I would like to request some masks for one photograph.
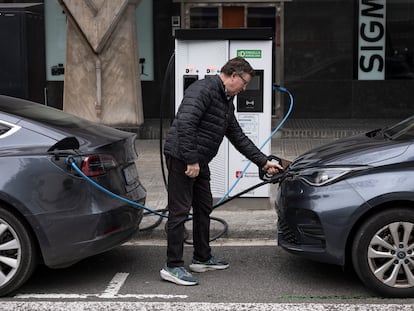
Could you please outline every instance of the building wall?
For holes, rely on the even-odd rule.
[[[2,42],[0,50],[0,94],[23,98],[44,103],[45,73],[45,46],[44,29],[43,6],[35,3],[4,4],[0,3],[0,42]]]
[[[386,25],[385,76],[383,80],[359,80],[358,75],[358,38],[361,30],[358,23],[358,1],[342,0],[323,1],[295,0],[285,3],[285,85],[295,96],[295,107],[291,118],[402,118],[412,115],[414,91],[414,65],[413,61],[414,41],[414,3],[410,1],[386,1]]]
[[[293,0],[284,2],[283,19],[284,27],[283,58],[284,71],[281,81],[295,96],[295,106],[292,117],[297,118],[402,118],[412,114],[414,91],[414,0],[371,0],[365,2],[376,3],[385,2],[387,7],[386,26],[386,72],[384,80],[359,80],[358,75],[358,2],[363,0]],[[173,73],[169,74],[166,70],[174,50],[174,38],[172,32],[172,16],[180,16],[180,2],[161,0],[153,0],[153,44],[154,80],[142,81],[144,119],[157,119],[162,114],[165,119],[172,116],[174,103],[173,84]],[[63,75],[58,75],[53,79],[47,78],[47,104],[58,108],[62,108]],[[45,69],[49,76],[51,71],[50,66],[59,63],[55,61],[51,64],[47,64]],[[18,1],[0,1],[0,3]],[[181,15],[181,22],[186,18]]]
[[[174,79],[174,72],[171,73],[171,78],[168,77],[167,66],[174,52],[174,38],[172,34],[171,17],[180,15],[179,5],[171,3],[173,1],[157,0],[153,0],[154,23],[153,27],[154,31],[154,81],[142,81],[142,86],[144,117],[147,119],[156,119],[160,117],[161,112],[164,119],[172,116],[174,109],[174,96],[173,92],[174,86],[172,79]],[[166,74],[168,79],[165,80]]]

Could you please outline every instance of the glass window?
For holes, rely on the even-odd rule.
[[[0,123],[0,136],[4,134],[10,130],[10,127],[4,124]]]
[[[153,5],[152,0],[141,0],[137,8],[136,13],[137,36],[137,40],[139,56],[140,76],[142,81],[150,81],[154,80],[154,72],[153,31]]]
[[[219,24],[218,14],[219,12],[218,7],[194,7],[190,8],[190,28],[218,28]]]
[[[356,65],[358,68],[358,80],[410,79],[414,79],[414,66],[413,62],[414,40],[414,4],[411,0],[370,2],[362,0],[358,0],[358,57]]]
[[[275,8],[273,7],[250,7],[247,11],[247,27],[271,27],[274,31],[275,29],[275,15],[276,17]]]
[[[352,1],[347,0],[317,1],[300,0],[286,3],[285,10],[285,32],[284,36],[285,40],[285,77],[286,81],[290,81],[305,80],[309,81],[322,80],[337,80],[352,79],[353,75],[353,49],[354,31],[353,27],[354,19],[354,6]]]
[[[58,1],[45,1],[45,23],[46,45],[46,72],[48,81],[64,81],[64,68],[66,53],[66,16],[63,11],[63,10]]]
[[[46,44],[46,72],[48,81],[64,81],[64,67],[66,55],[66,16],[61,6],[58,1],[45,1],[45,22]],[[137,7],[136,16],[138,49],[139,51],[139,63],[141,76],[141,80],[149,81],[154,79],[153,40],[153,23],[152,0],[142,0]]]
[[[285,15],[285,77],[287,81],[300,80],[341,80],[345,79],[366,80],[379,80],[414,79],[414,1],[410,0],[390,1],[362,1],[334,0],[330,1],[316,0],[298,0],[286,4]]]
[[[412,139],[414,136],[414,116],[400,122],[397,124],[389,128],[384,131],[384,135],[389,138],[399,140],[408,139]]]
[[[411,0],[406,0],[404,1],[387,1],[386,8],[387,6],[386,17],[387,22],[386,25],[387,30],[386,41],[386,60],[385,75],[386,79],[414,79],[414,2]]]

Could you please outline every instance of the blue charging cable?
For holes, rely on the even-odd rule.
[[[290,99],[290,105],[288,111],[284,117],[278,125],[272,132],[259,148],[261,150],[272,138],[279,130],[287,120],[293,109],[293,105],[294,101],[293,96],[287,89],[278,85],[274,84],[273,86],[273,90],[277,90],[284,93],[288,94]],[[226,200],[229,197],[231,192],[232,192],[251,164],[253,162],[249,161],[245,167],[239,175],[233,184],[229,189],[223,196],[216,204],[215,206],[217,205],[221,205],[225,199]]]
[[[71,156],[67,156],[66,161],[67,165],[71,166],[78,174],[91,184],[100,190],[108,195],[126,203],[139,208],[163,218],[168,218],[168,216],[166,215],[150,209],[143,205],[137,202],[127,199],[112,192],[105,188],[100,185],[83,173],[81,169],[76,165],[76,157]]]

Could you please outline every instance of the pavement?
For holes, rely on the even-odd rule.
[[[271,141],[271,148],[272,154],[291,161],[304,152],[340,138],[361,133],[391,125],[401,120],[389,119],[290,119],[285,123]],[[221,236],[213,243],[225,243],[231,241],[238,243],[259,241],[262,243],[277,244],[277,215],[274,206],[274,197],[276,185],[271,185],[271,197],[265,200],[260,204],[242,204],[234,203],[230,206],[223,205],[214,210],[211,216],[215,219],[211,224],[211,236]],[[147,190],[147,196],[146,207],[155,210],[164,210],[167,205],[167,193],[164,183],[160,157],[160,139],[154,139],[158,134],[150,133],[157,130],[157,125],[152,123],[144,129],[151,139],[139,138],[136,142],[136,148],[139,155],[137,164],[141,182]],[[165,230],[166,219],[161,219],[157,216],[145,216],[141,226],[141,230],[132,237],[132,242],[153,243],[165,241],[166,237]],[[186,224],[191,243],[191,221]],[[272,120],[272,124],[276,126],[279,120]],[[151,229],[145,229],[154,225],[160,221],[158,225]],[[227,231],[223,224],[223,220],[227,226]],[[165,168],[165,174],[169,173]]]

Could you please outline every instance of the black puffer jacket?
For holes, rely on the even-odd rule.
[[[179,108],[175,118],[169,130],[164,147],[164,154],[178,159],[188,164],[208,164],[217,153],[224,136],[226,136],[236,149],[254,163],[260,167],[265,165],[267,158],[253,143],[243,132],[235,117],[234,112],[233,97],[227,98],[222,80],[218,75],[212,77],[197,81],[190,85],[186,91],[184,98]]]

